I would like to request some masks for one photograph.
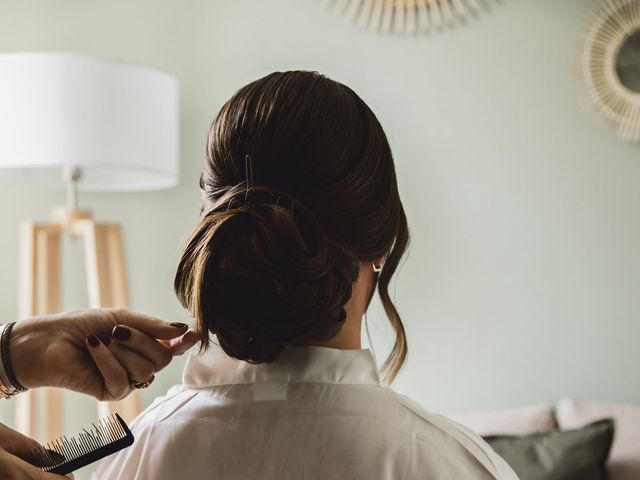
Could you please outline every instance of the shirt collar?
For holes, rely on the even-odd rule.
[[[369,349],[344,350],[315,346],[287,346],[273,363],[253,364],[229,357],[217,346],[202,354],[190,354],[183,373],[183,385],[198,388],[222,385],[248,383],[326,383],[349,384],[379,384],[380,381],[375,357]]]

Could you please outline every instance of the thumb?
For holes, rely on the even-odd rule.
[[[12,478],[19,479],[46,480],[62,480],[69,477],[61,476],[45,472],[38,468],[10,454],[0,447],[0,475],[2,479]]]
[[[120,324],[132,327],[154,338],[166,340],[182,336],[188,329],[188,325],[183,323],[167,323],[155,317],[130,311],[125,309],[106,309],[111,316]]]
[[[3,424],[0,424],[0,447],[10,453],[18,456],[22,456],[36,449],[41,447],[39,443],[32,439],[10,428]]]

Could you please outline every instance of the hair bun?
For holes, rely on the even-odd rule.
[[[272,362],[286,345],[304,337],[317,340],[327,340],[337,333],[347,319],[344,307],[350,296],[359,272],[359,262],[350,252],[329,240],[312,214],[305,206],[286,193],[273,187],[261,186],[247,188],[242,183],[224,193],[204,214],[188,242],[176,275],[176,290],[183,305],[191,311],[197,321],[205,349],[208,342],[208,331],[215,333],[221,346],[229,356],[252,362]]]

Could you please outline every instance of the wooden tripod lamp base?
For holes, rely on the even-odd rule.
[[[90,307],[127,307],[128,303],[121,229],[116,224],[96,224],[88,212],[77,209],[77,191],[125,192],[157,190],[174,187],[178,183],[180,167],[179,125],[180,111],[178,80],[172,75],[159,69],[69,52],[16,52],[0,56],[0,179],[67,189],[67,209],[55,210],[52,222],[47,224],[25,223],[21,232],[20,317],[24,317],[60,311],[60,240],[63,235],[79,236],[84,240],[89,302]],[[53,390],[45,390],[47,415],[44,424],[47,440],[60,435],[61,395]],[[16,397],[18,410],[17,424],[24,433],[32,434],[35,416],[33,391]],[[129,418],[139,411],[138,396],[130,395],[124,402],[107,408],[119,410],[123,417]],[[33,132],[46,132],[33,142]],[[101,107],[96,115],[96,105]]]
[[[42,224],[26,222],[21,226],[20,241],[20,287],[19,318],[59,312],[61,308],[60,283],[61,249],[61,239],[63,235],[81,237],[84,241],[87,287],[90,307],[128,307],[128,294],[122,234],[119,224],[95,223],[89,211],[65,208],[54,209],[52,223]],[[45,441],[62,436],[62,402],[61,389],[46,388],[38,391],[30,390],[16,397],[16,428],[29,437],[35,436],[36,394],[40,393],[44,396],[45,414],[43,429]],[[140,401],[136,391],[120,402],[99,402],[98,408],[100,417],[118,411],[123,418],[130,420],[140,412]]]

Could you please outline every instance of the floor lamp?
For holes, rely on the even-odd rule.
[[[90,307],[129,306],[122,232],[118,224],[95,223],[90,211],[78,209],[78,191],[131,191],[167,188],[176,185],[179,173],[178,148],[178,86],[175,77],[157,69],[74,54],[29,52],[0,54],[0,180],[66,188],[66,207],[55,208],[49,223],[24,222],[20,230],[19,318],[61,311],[60,289],[60,242],[63,235],[79,236],[84,240],[86,278]],[[60,390],[48,388],[24,393],[16,397],[16,428],[31,437],[36,433],[36,394],[44,395],[45,412],[43,431],[45,441],[61,436],[62,399]],[[139,397],[134,393],[123,401],[98,405],[100,414],[117,411],[129,420],[140,411]]]

